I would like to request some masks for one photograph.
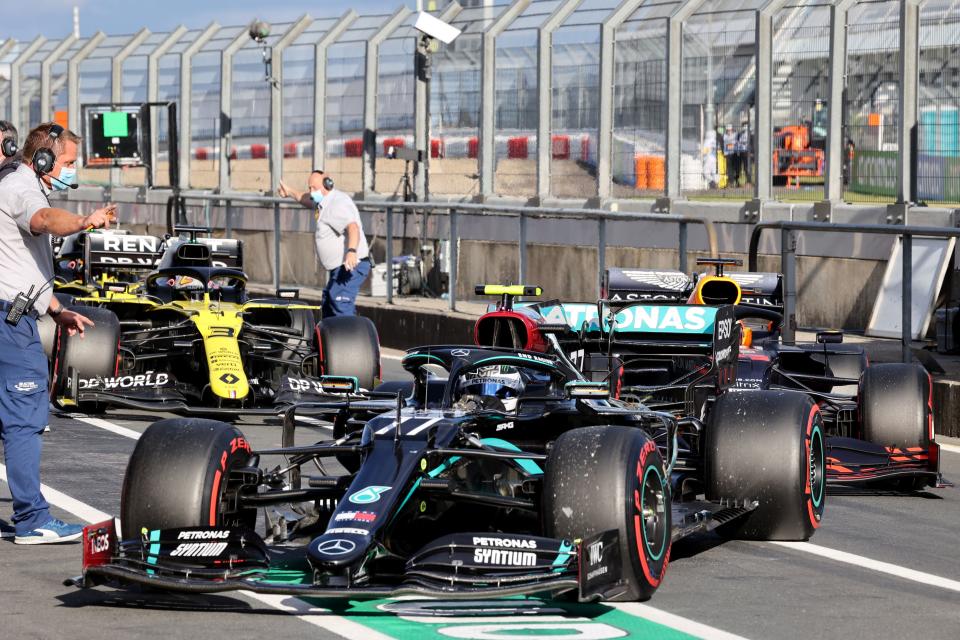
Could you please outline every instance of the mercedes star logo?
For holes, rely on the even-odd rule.
[[[470,354],[470,350],[462,349],[455,349],[450,352],[452,356],[459,357],[465,357]]]
[[[317,551],[329,555],[343,555],[351,552],[356,548],[356,544],[352,541],[344,539],[332,539],[321,542],[317,547]]]

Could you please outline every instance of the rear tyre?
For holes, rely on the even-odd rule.
[[[164,420],[152,424],[139,439],[127,467],[121,495],[121,516],[126,539],[137,537],[142,529],[160,529],[180,527],[215,526],[254,528],[256,521],[256,509],[240,509],[235,502],[239,488],[230,476],[233,470],[248,466],[251,461],[250,447],[242,433],[233,426],[214,420],[189,418]]]
[[[56,348],[52,375],[54,383],[50,386],[54,397],[77,396],[78,389],[69,389],[69,384],[75,373],[78,380],[114,377],[118,371],[118,351],[120,335],[120,327],[118,318],[111,310],[98,307],[84,307],[70,306],[69,310],[79,313],[94,322],[94,326],[85,328],[83,338],[79,335],[70,336],[65,332],[57,332],[59,343]],[[80,410],[90,412],[100,411],[104,407],[95,403],[84,403],[77,405]]]
[[[707,499],[729,503],[758,502],[756,509],[718,528],[717,532],[723,537],[760,540],[807,540],[820,525],[825,503],[826,468],[823,423],[818,406],[805,394],[788,391],[758,391],[747,393],[727,393],[718,398],[708,418],[705,437],[705,477]]]
[[[859,408],[862,419],[863,439],[887,447],[905,448],[916,447],[928,448],[933,435],[932,430],[931,384],[929,376],[921,366],[901,363],[887,363],[870,366],[863,374],[859,398]]]
[[[621,574],[626,589],[609,597],[614,601],[648,600],[662,581],[669,561],[672,534],[670,490],[659,451],[651,439],[641,429],[621,426],[596,426],[567,431],[556,440],[546,464],[543,499],[543,518],[546,536],[570,540],[582,539],[609,530],[616,530],[619,535]]]
[[[280,359],[285,361],[289,364],[278,367],[278,373],[281,375],[288,372],[292,372],[297,375],[304,373],[301,369],[302,358],[313,351],[314,343],[316,336],[316,319],[311,309],[287,309],[290,319],[289,328],[297,333],[297,336],[292,336],[285,341],[285,347],[281,354]]]
[[[378,335],[375,327],[369,319],[361,316],[338,316],[322,320],[317,326],[319,356],[322,374],[326,375],[356,377],[361,388],[369,390],[374,388],[380,377],[380,352]]]

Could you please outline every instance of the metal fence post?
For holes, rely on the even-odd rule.
[[[78,38],[72,35],[70,35],[60,42],[53,51],[46,56],[41,63],[40,98],[40,122],[45,122],[53,117],[51,89],[51,70],[54,63],[61,59],[71,46],[75,43]]]
[[[528,6],[532,0],[515,0],[512,4],[505,7],[495,20],[487,27],[482,36],[480,74],[480,115],[478,161],[480,197],[487,198],[493,195],[496,164],[495,157],[496,99],[496,39]]]
[[[281,229],[280,206],[279,202],[274,204],[274,285],[275,289],[279,289],[281,280]]]
[[[456,208],[451,208],[449,212],[449,248],[449,286],[448,284],[449,310],[456,311],[457,284],[458,272],[459,246],[458,248],[459,238],[457,225],[458,223],[458,214]]]
[[[327,48],[341,36],[358,17],[357,13],[353,9],[349,9],[315,45],[314,100],[314,132],[312,142],[313,168],[324,168],[326,140],[325,130],[326,122]]]
[[[902,281],[901,285],[902,309],[902,361],[908,363],[912,361],[911,345],[912,337],[912,240],[911,234],[903,234],[902,239],[902,249],[901,253],[902,265]]]
[[[901,0],[900,13],[900,51],[899,79],[900,85],[898,111],[899,117],[897,135],[898,140],[897,167],[897,203],[908,203],[914,200],[916,149],[914,138],[918,120],[919,64],[919,26],[920,0]]]
[[[796,321],[796,300],[797,296],[796,285],[796,235],[791,229],[781,229],[781,270],[783,274],[783,314],[784,322],[781,330],[783,345],[795,345]]]
[[[521,211],[519,215],[519,283],[523,285],[526,281],[527,267],[527,216]]]
[[[606,268],[606,248],[607,244],[606,235],[606,218],[602,217],[598,219],[598,271],[599,275],[598,282],[598,298],[603,298],[603,285]]]
[[[271,193],[276,195],[283,168],[284,152],[283,76],[283,58],[284,50],[294,42],[313,21],[311,17],[304,15],[291,25],[277,42],[273,45],[271,54],[272,58],[271,66],[272,76],[270,87],[269,151],[268,151],[270,174]]]
[[[363,138],[361,175],[362,183],[362,192],[365,197],[376,190],[376,143],[377,121],[377,95],[379,83],[379,51],[381,43],[394,32],[413,12],[409,7],[404,6],[400,8],[367,39],[365,52],[365,73],[363,81],[364,91],[363,114]]]
[[[846,67],[847,47],[847,24],[849,7],[853,5],[856,0],[835,0],[830,9],[829,93],[828,102],[829,123],[827,128],[825,169],[826,173],[826,187],[825,200],[837,203],[842,201],[844,188],[843,173],[845,138],[843,130],[843,96],[845,84],[844,71]]]
[[[243,30],[221,51],[220,90],[219,139],[218,170],[218,192],[223,193],[231,189],[230,178],[230,162],[232,142],[232,106],[234,85],[233,80],[233,58],[237,51],[250,41],[248,34]]]
[[[687,273],[687,266],[688,262],[687,258],[688,242],[688,228],[686,222],[680,222],[678,225],[678,236],[679,270],[684,273]]]
[[[233,226],[233,213],[230,199],[225,202],[225,237],[232,240]]]
[[[385,263],[386,271],[385,275],[386,281],[386,302],[391,305],[393,301],[393,211],[392,207],[386,207],[385,218]]]
[[[193,139],[192,126],[192,58],[220,29],[219,23],[213,22],[205,28],[201,34],[181,53],[180,62],[179,106],[178,111],[180,121],[179,138],[179,187],[184,190],[190,187],[190,164],[192,156]],[[169,123],[169,127],[175,127],[177,123]]]

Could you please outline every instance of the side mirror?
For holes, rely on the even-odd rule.
[[[836,330],[832,330],[828,331],[821,331],[816,333],[816,341],[820,344],[838,344],[843,342],[844,335],[842,331]]]
[[[565,384],[564,388],[565,392],[565,396],[569,399],[606,399],[610,397],[609,383],[604,382],[576,381],[572,381]]]

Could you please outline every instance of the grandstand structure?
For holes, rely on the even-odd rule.
[[[23,42],[10,38],[0,43],[0,115],[23,129],[54,118],[79,129],[82,104],[115,102],[177,101],[182,188],[272,192],[281,175],[297,181],[318,165],[329,169],[341,187],[369,198],[400,196],[407,164],[384,156],[388,146],[430,148],[430,198],[564,200],[602,204],[620,200],[656,199],[663,211],[680,198],[725,198],[756,202],[777,200],[957,203],[960,195],[960,0],[466,0],[440,3],[436,14],[464,31],[452,44],[435,47],[429,99],[414,73],[415,13],[404,5],[385,15],[316,15],[274,25],[265,43],[273,65],[267,78],[261,46],[248,37],[246,25],[186,25],[168,33],[93,34]],[[83,182],[142,184],[142,172],[85,168]],[[734,178],[722,135],[729,125],[744,137],[743,172]],[[156,143],[157,168],[168,160],[162,134]],[[416,189],[423,191],[422,171],[414,169]]]

